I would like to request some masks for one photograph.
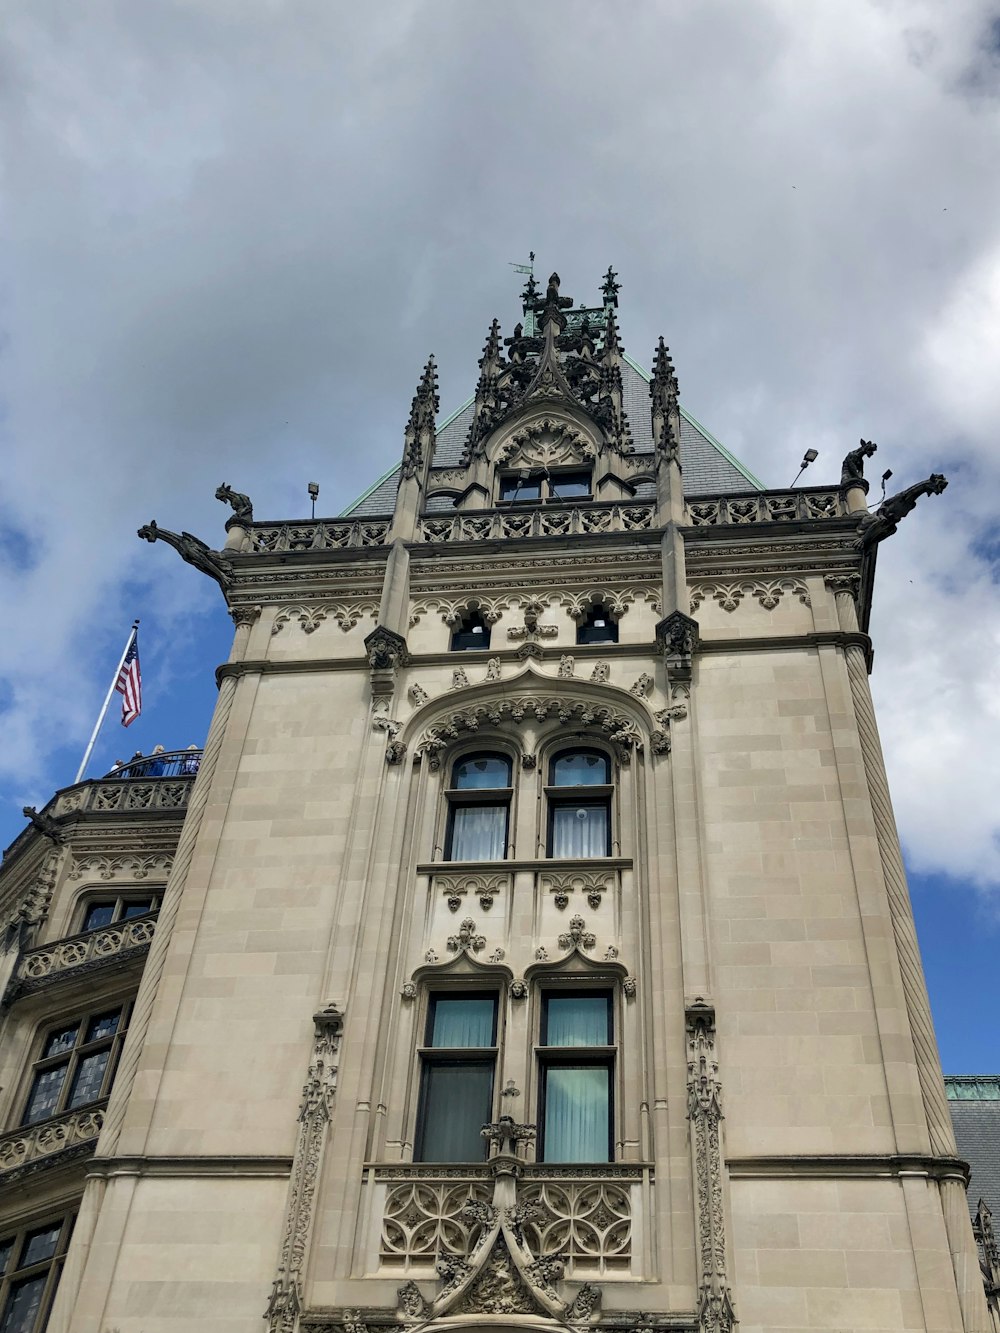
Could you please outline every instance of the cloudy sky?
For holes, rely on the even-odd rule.
[[[125,738],[115,723],[96,754],[97,770],[136,748],[202,739],[230,628],[213,585],[134,534],[150,518],[221,545],[224,511],[211,497],[222,479],[253,495],[259,518],[307,513],[306,481],[321,483],[320,511],[337,512],[398,458],[410,397],[428,352],[438,355],[444,412],[468,397],[489,318],[515,323],[520,282],[508,265],[533,250],[578,301],[594,296],[609,261],[621,278],[624,346],[648,365],[658,333],[672,346],[685,405],[771,486],[790,484],[805,447],[821,451],[811,479],[835,482],[842,454],[862,436],[879,441],[878,463],[899,487],[939,469],[951,478],[947,494],[926,500],[880,553],[873,680],[947,1069],[1000,1068],[1000,1039],[993,1024],[969,1022],[967,969],[992,1008],[1000,933],[1000,701],[997,495],[1000,473],[1000,17],[981,0],[737,0],[618,4],[572,0],[389,0],[361,7],[332,0],[96,0],[85,6],[18,0],[6,10],[0,53],[4,241],[0,261],[0,843],[21,829],[20,806],[70,782],[131,619],[141,615],[147,711]]]

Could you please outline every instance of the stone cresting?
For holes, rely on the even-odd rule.
[[[345,1016],[334,1004],[314,1015],[314,1038],[312,1054],[298,1118],[299,1127],[289,1184],[284,1233],[279,1265],[265,1314],[268,1333],[293,1333],[302,1305],[302,1277],[312,1220],[316,1188],[336,1084],[338,1054]]]
[[[696,1196],[699,1282],[699,1333],[732,1333],[737,1323],[728,1284],[720,1122],[723,1117],[716,1045],[715,1010],[699,997],[686,1008],[688,1080],[688,1117],[691,1124],[691,1138]]]
[[[156,913],[150,913],[103,928],[63,939],[52,944],[32,949],[22,954],[3,1000],[5,1005],[26,989],[36,989],[40,983],[72,978],[104,964],[126,963],[148,948],[154,936],[156,927]]]

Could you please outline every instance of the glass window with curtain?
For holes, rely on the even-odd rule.
[[[493,861],[506,859],[510,804],[512,795],[511,782],[512,766],[509,758],[500,754],[477,754],[460,759],[453,765],[451,786],[447,794],[449,807],[445,859],[455,861]]]
[[[0,1333],[42,1333],[47,1323],[72,1229],[72,1215],[38,1225],[25,1227],[0,1239]]]
[[[551,1162],[598,1162],[610,1160],[612,1147],[612,1081],[615,1052],[613,1034],[612,998],[609,992],[592,991],[543,995],[539,1051],[541,1100],[540,1113],[540,1160]]]
[[[494,1081],[497,1052],[497,995],[482,992],[471,994],[434,994],[430,996],[425,1043],[421,1051],[421,1080],[415,1160],[431,1162],[472,1162],[484,1160],[487,1146],[480,1132],[483,1125],[492,1119]]]
[[[89,1015],[49,1030],[44,1036],[40,1056],[35,1062],[27,1101],[20,1121],[21,1125],[31,1125],[102,1099],[109,1093],[126,1030],[130,1005],[119,1005],[112,1009]]]
[[[611,851],[610,809],[611,805],[610,761],[604,753],[592,750],[574,750],[559,754],[551,761],[550,782],[547,792],[549,804],[549,856],[555,858],[588,858],[609,856]]]

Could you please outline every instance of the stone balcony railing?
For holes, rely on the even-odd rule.
[[[649,530],[656,526],[656,504],[651,500],[609,502],[596,501],[562,505],[546,504],[424,515],[418,522],[417,541],[434,543],[510,539]],[[844,499],[836,487],[819,490],[787,490],[692,498],[686,502],[686,523],[695,527],[821,520],[847,516]],[[261,554],[315,551],[382,546],[389,539],[390,519],[307,520],[287,523],[253,523],[250,529],[250,551]]]
[[[126,778],[111,777],[85,783],[59,793],[52,804],[46,807],[46,812],[56,818],[72,813],[119,813],[153,811],[183,811],[187,806],[194,780],[193,774],[172,777]]]
[[[94,1150],[103,1124],[107,1100],[105,1099],[28,1127],[16,1129],[0,1136],[0,1188],[29,1172],[70,1156],[83,1155]]]
[[[557,1255],[566,1263],[566,1277],[637,1276],[643,1195],[651,1185],[651,1168],[641,1164],[619,1163],[576,1165],[524,1163],[519,1172],[517,1202],[534,1206],[524,1234],[534,1255]],[[403,1164],[369,1166],[366,1183],[374,1191],[374,1206],[381,1215],[379,1262],[383,1269],[420,1275],[433,1273],[437,1260],[446,1255],[468,1256],[478,1240],[478,1227],[462,1214],[468,1200],[488,1202],[493,1194],[493,1177],[488,1163],[472,1165]]]
[[[3,998],[5,1007],[20,996],[59,981],[69,981],[105,966],[124,965],[146,952],[155,932],[157,915],[155,911],[107,926],[61,939],[50,944],[30,949],[21,955]]]

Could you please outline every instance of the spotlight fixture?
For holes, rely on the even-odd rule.
[[[810,448],[805,451],[799,471],[791,484],[794,487],[806,468],[818,458],[818,450]]]
[[[315,519],[315,507],[319,494],[319,484],[311,482],[307,484],[307,490],[311,501],[312,509],[312,519]]]

